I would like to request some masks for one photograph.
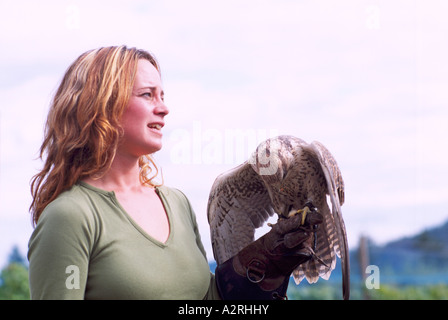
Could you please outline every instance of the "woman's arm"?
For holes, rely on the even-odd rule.
[[[81,206],[73,200],[66,198],[58,199],[48,205],[41,216],[29,242],[28,258],[29,262],[29,278],[31,299],[84,299],[90,253],[93,245],[92,236],[92,224],[86,216],[85,212]]]

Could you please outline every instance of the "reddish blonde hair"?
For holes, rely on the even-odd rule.
[[[46,123],[44,138],[40,151],[41,160],[46,155],[43,169],[31,179],[31,191],[33,199],[30,209],[32,216],[33,224],[36,224],[44,208],[60,194],[71,187],[82,178],[89,176],[99,177],[107,171],[113,161],[122,132],[120,125],[120,120],[130,98],[134,83],[138,60],[145,59],[152,63],[160,73],[160,68],[158,62],[148,51],[123,46],[100,48],[86,52],[76,59],[66,72],[52,101]],[[153,178],[157,175],[158,171],[150,155],[146,155],[139,158],[140,172],[140,182],[154,187]],[[152,171],[151,165],[156,169],[154,176],[148,176]]]

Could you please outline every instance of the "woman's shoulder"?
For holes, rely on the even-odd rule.
[[[94,219],[94,211],[90,204],[91,200],[78,184],[76,184],[69,189],[61,193],[56,199],[49,203],[42,213],[40,219],[48,220],[50,219],[55,222],[66,224],[79,224],[80,222],[87,223]]]
[[[29,243],[30,251],[41,243],[60,247],[66,245],[70,246],[76,243],[82,244],[91,249],[92,244],[96,238],[98,226],[95,214],[89,207],[79,187],[75,185],[68,190],[60,194],[56,199],[49,203],[43,211],[30,238]]]

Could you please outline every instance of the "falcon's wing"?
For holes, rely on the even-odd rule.
[[[218,265],[224,262],[234,256],[242,249],[254,241],[255,229],[261,226],[267,219],[275,213],[267,190],[259,175],[254,171],[249,163],[245,163],[218,176],[211,189],[207,209],[214,257]]]
[[[344,202],[345,198],[344,189],[344,184],[340,170],[335,160],[331,154],[321,143],[315,141],[310,144],[310,148],[314,150],[317,155],[326,179],[328,191],[332,206],[331,211],[333,219],[329,219],[334,225],[330,227],[327,236],[329,240],[334,239],[334,245],[336,253],[341,259],[343,295],[346,300],[349,296],[350,286],[349,268],[350,269],[348,244],[345,226],[342,216],[341,206]]]

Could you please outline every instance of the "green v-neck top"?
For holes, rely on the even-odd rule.
[[[45,208],[29,241],[28,255],[31,299],[208,299],[219,298],[216,288],[214,276],[210,271],[199,233],[195,215],[186,196],[179,190],[162,186],[155,189],[163,204],[169,220],[170,232],[168,239],[163,243],[153,238],[135,223],[118,202],[115,193],[99,189],[84,182],[80,182],[61,194]]]

